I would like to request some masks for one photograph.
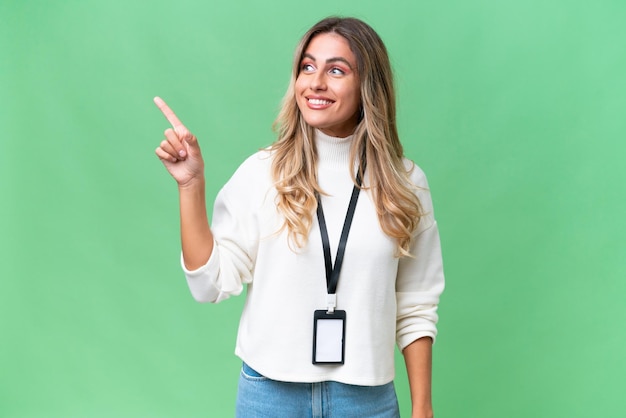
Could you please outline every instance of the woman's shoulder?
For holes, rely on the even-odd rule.
[[[409,178],[411,182],[416,186],[426,189],[428,188],[428,184],[426,175],[424,171],[414,162],[408,158],[404,157],[403,162]]]
[[[431,194],[426,176],[423,170],[414,162],[404,157],[404,162],[410,181],[414,187],[414,191],[419,200],[424,217],[415,233],[419,233],[434,223],[433,204]]]
[[[262,189],[266,189],[272,184],[271,175],[271,153],[267,150],[260,150],[245,159],[235,171],[224,187],[224,189],[238,192],[245,191],[253,191]]]
[[[242,162],[235,172],[233,176],[239,175],[248,176],[257,176],[265,174],[268,174],[271,167],[271,153],[266,149],[262,149],[248,157]]]

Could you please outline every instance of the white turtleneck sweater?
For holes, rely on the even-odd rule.
[[[327,292],[322,244],[316,216],[306,247],[295,251],[289,248],[286,231],[277,234],[283,223],[275,204],[276,193],[271,176],[271,153],[262,150],[246,160],[218,194],[214,206],[212,226],[215,242],[213,253],[205,266],[193,271],[184,270],[192,294],[199,302],[217,302],[242,292],[247,284],[247,295],[239,326],[235,353],[255,370],[271,379],[294,382],[336,381],[356,385],[373,386],[388,383],[394,379],[394,343],[402,349],[420,337],[436,337],[437,307],[444,282],[439,236],[424,172],[409,161],[405,161],[412,180],[419,188],[417,193],[426,215],[420,222],[411,249],[414,258],[395,258],[395,242],[382,232],[369,191],[361,191],[348,239],[337,291],[337,309],[346,310],[345,365],[312,365],[313,311],[327,307]],[[327,195],[321,197],[330,240],[333,263],[353,186],[349,170],[355,167],[349,156],[351,138],[334,138],[317,131],[316,142],[318,153],[318,182]]]

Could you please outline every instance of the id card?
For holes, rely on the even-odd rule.
[[[341,310],[336,310],[330,314],[327,310],[315,310],[314,315],[313,356],[313,364],[344,364],[345,346],[345,332],[346,312]]]

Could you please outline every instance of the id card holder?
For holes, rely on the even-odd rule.
[[[313,353],[312,364],[344,364],[345,356],[345,334],[346,312],[342,310],[335,310],[332,312],[325,310],[315,310],[314,316]]]

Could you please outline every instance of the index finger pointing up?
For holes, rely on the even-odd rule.
[[[180,128],[184,128],[183,124],[169,106],[165,102],[164,100],[159,97],[155,97],[154,102],[156,105],[158,107],[175,130],[177,130]]]

